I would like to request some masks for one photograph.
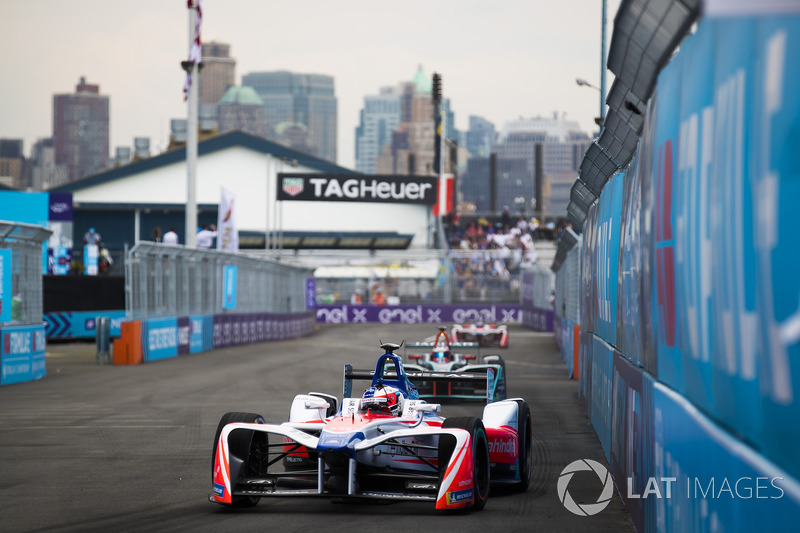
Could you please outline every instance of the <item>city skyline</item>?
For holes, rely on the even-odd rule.
[[[338,163],[355,168],[355,132],[365,95],[376,94],[381,88],[411,79],[420,64],[429,77],[434,71],[442,74],[444,95],[451,100],[458,130],[467,131],[469,115],[481,116],[501,128],[506,121],[564,111],[588,133],[596,129],[592,121],[599,112],[599,92],[576,84],[576,77],[600,85],[600,0],[576,0],[535,3],[508,1],[490,6],[480,2],[446,0],[433,4],[412,0],[399,9],[355,0],[342,5],[311,1],[293,6],[281,5],[277,21],[275,7],[262,2],[204,0],[202,40],[228,43],[236,63],[236,84],[248,72],[282,70],[333,76],[339,105]],[[3,56],[0,138],[23,138],[26,157],[37,139],[52,136],[52,95],[71,91],[81,75],[90,83],[99,84],[110,99],[110,153],[120,146],[132,146],[134,137],[150,137],[153,155],[168,144],[170,120],[187,116],[182,96],[183,75],[178,64],[188,56],[189,16],[185,1],[165,2],[142,0],[135,10],[122,14],[110,3],[88,0],[66,3],[47,1],[5,4],[0,10],[0,40],[12,53]],[[619,1],[611,1],[607,13],[607,46]],[[607,89],[614,78],[608,74]]]

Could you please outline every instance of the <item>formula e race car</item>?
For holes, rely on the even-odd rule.
[[[440,405],[421,400],[399,356],[393,353],[400,345],[385,343],[374,370],[355,370],[349,365],[345,365],[343,398],[340,406],[335,396],[313,392],[296,396],[292,404],[288,423],[267,424],[259,414],[235,412],[225,414],[219,423],[213,445],[211,501],[227,506],[244,507],[255,505],[261,497],[308,496],[346,500],[375,499],[433,502],[436,509],[482,509],[487,501],[490,484],[508,484],[520,491],[528,490],[532,470],[532,431],[530,410],[526,402],[520,398],[488,403],[484,408],[482,418],[465,417],[445,418],[439,417]],[[372,380],[362,397],[351,397],[353,380]],[[448,380],[443,373],[438,379]]]
[[[508,348],[509,334],[507,325],[503,324],[486,324],[479,322],[468,324],[456,324],[452,326],[451,333],[451,342],[477,342],[481,347],[492,346],[502,348]]]
[[[480,345],[475,342],[451,342],[444,327],[440,327],[434,342],[407,343],[406,349],[430,349],[425,353],[404,354],[408,361],[405,366],[407,371],[416,372],[434,371],[433,372],[465,373],[485,375],[489,372],[493,372],[491,400],[501,400],[506,398],[506,385],[505,362],[500,355],[480,355]],[[441,384],[434,380],[421,380],[416,382],[421,399],[483,399],[487,397],[487,388],[481,383],[450,380]],[[467,350],[476,350],[478,355],[461,353]],[[480,364],[476,361],[480,356]]]

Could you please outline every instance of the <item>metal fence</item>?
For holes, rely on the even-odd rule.
[[[286,264],[266,258],[211,250],[186,248],[182,246],[140,242],[126,253],[126,315],[129,320],[161,317],[232,313],[270,312],[281,313],[302,312],[306,310],[305,293],[307,279],[313,276],[313,268]],[[225,291],[223,271],[226,266],[236,266],[235,309],[224,306]]]
[[[0,324],[30,324],[41,325],[43,313],[42,279],[43,265],[43,243],[51,236],[51,231],[40,226],[4,221],[0,221],[0,317],[10,316],[10,321],[0,318]],[[10,294],[6,294],[7,286],[5,282],[8,278],[9,274],[10,269]],[[10,306],[12,312],[2,312],[6,305]]]
[[[358,291],[363,303],[368,304],[378,288],[385,295],[388,305],[428,303],[436,304],[467,303],[520,303],[521,272],[528,266],[523,257],[516,257],[513,251],[491,250],[451,250],[363,251],[318,251],[284,252],[280,262],[302,265],[315,269],[318,304],[350,303],[352,295]],[[501,262],[506,268],[500,271],[496,268]]]

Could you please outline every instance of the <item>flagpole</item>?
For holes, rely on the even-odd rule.
[[[199,46],[199,30],[197,23],[197,5],[199,1],[195,2],[188,2],[189,14],[190,37],[189,48],[190,52],[189,65],[190,81],[188,89],[187,108],[187,140],[186,149],[187,171],[187,195],[185,215],[185,230],[186,234],[185,241],[187,247],[192,248],[196,247],[197,212],[196,191],[196,170],[198,151],[198,93],[199,89],[198,64],[200,60],[199,54],[192,54],[193,47]]]

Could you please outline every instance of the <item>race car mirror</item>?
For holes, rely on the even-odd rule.
[[[310,398],[305,401],[305,408],[310,409],[327,409],[331,406],[328,402],[321,398]]]
[[[421,412],[440,412],[441,408],[441,404],[423,403],[419,403],[412,406],[411,408],[416,411]]]

